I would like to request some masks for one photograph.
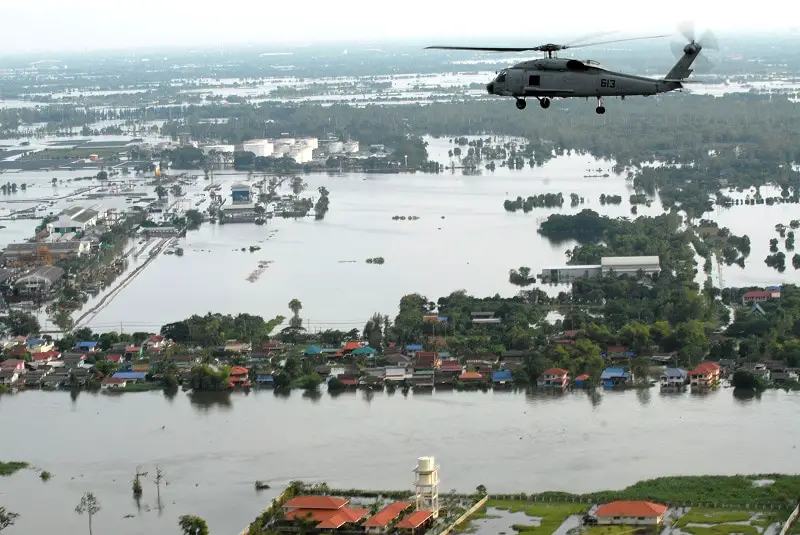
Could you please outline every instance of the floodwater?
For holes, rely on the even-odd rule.
[[[310,196],[322,185],[330,191],[330,209],[323,221],[275,218],[262,227],[251,224],[206,224],[180,241],[184,256],[161,256],[85,323],[97,330],[158,330],[162,324],[211,311],[225,313],[248,312],[265,316],[288,315],[287,303],[295,297],[303,303],[302,315],[309,329],[361,327],[374,312],[394,314],[401,296],[415,291],[434,299],[462,288],[475,295],[512,295],[519,289],[508,282],[508,270],[528,265],[535,272],[567,263],[564,253],[576,244],[552,244],[537,233],[538,225],[552,213],[574,213],[586,207],[613,217],[630,216],[630,183],[612,172],[613,162],[576,154],[559,157],[536,169],[483,171],[479,177],[447,171],[439,175],[323,174],[304,176]],[[747,233],[753,247],[745,269],[733,266],[722,269],[725,286],[767,285],[799,281],[798,273],[790,265],[782,275],[764,264],[776,224],[796,219],[796,205],[756,205],[723,209],[705,215],[738,234]],[[83,187],[101,185],[97,180],[65,181],[70,178],[95,175],[97,170],[3,173],[3,181],[29,184],[27,190],[0,197],[0,215],[42,204],[35,199],[63,196]],[[505,212],[504,199],[561,191],[567,201],[563,208],[538,208],[527,214]],[[130,205],[125,194],[101,199],[60,199],[40,215],[75,204],[124,209]],[[0,244],[19,242],[31,236],[35,220],[0,221]],[[430,158],[448,164],[449,139],[429,139]],[[217,174],[221,195],[228,195],[230,184],[247,178],[245,174]],[[196,196],[209,182],[199,178],[193,186],[184,186],[188,208],[201,198]],[[147,178],[130,176],[133,191],[154,194]],[[601,207],[598,199],[602,193],[622,195],[622,205]],[[272,262],[254,283],[246,280],[262,260]],[[639,215],[658,215],[662,210],[657,198],[650,207],[640,206]],[[584,195],[585,204],[569,207],[569,193]],[[366,258],[385,257],[384,265],[366,264]],[[546,285],[542,288],[553,295],[566,287]],[[262,249],[251,254],[240,249],[257,245]],[[419,216],[418,220],[392,220],[396,216]],[[583,178],[608,172],[609,178]],[[56,188],[50,184],[53,177],[61,180]],[[101,299],[103,294],[89,301],[87,307]],[[773,193],[762,187],[765,196]]]
[[[290,479],[325,481],[334,488],[409,489],[416,456],[434,455],[441,466],[442,492],[454,489],[468,493],[481,483],[494,492],[535,492],[547,490],[586,492],[624,487],[642,479],[679,474],[777,473],[795,471],[800,428],[781,424],[793,419],[800,408],[800,394],[769,390],[760,399],[736,400],[728,389],[705,395],[664,396],[655,390],[602,393],[593,401],[584,391],[553,396],[520,392],[438,392],[414,395],[354,392],[311,399],[298,392],[280,398],[269,391],[196,397],[180,392],[170,399],[159,392],[126,394],[82,393],[72,400],[69,393],[32,391],[0,396],[0,415],[5,431],[2,452],[3,460],[25,460],[55,475],[45,484],[30,470],[0,480],[0,504],[22,516],[9,535],[48,535],[56,527],[67,533],[81,533],[87,520],[72,511],[84,492],[93,491],[104,507],[94,520],[95,533],[173,535],[178,515],[196,514],[206,518],[213,533],[234,535],[247,524]],[[148,471],[140,513],[131,497],[131,480],[138,464]],[[156,508],[156,489],[151,477],[158,465],[165,473],[160,516]],[[258,495],[254,489],[255,480],[267,481],[273,488]],[[770,455],[763,455],[764,443],[770,444]]]

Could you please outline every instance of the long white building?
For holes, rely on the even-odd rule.
[[[557,267],[546,268],[541,271],[540,278],[545,282],[568,283],[578,278],[591,278],[609,274],[635,276],[641,271],[646,277],[661,273],[659,256],[630,256],[628,257],[602,257],[600,265],[569,265]],[[535,279],[535,274],[530,276]]]

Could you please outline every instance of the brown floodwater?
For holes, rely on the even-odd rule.
[[[417,456],[434,455],[441,466],[442,490],[472,491],[479,483],[496,492],[531,492],[549,490],[580,492],[623,487],[642,479],[668,475],[797,472],[800,429],[794,424],[800,407],[800,394],[769,391],[759,398],[736,399],[728,388],[703,396],[688,394],[664,395],[655,390],[605,393],[590,397],[584,391],[557,396],[516,392],[441,392],[414,395],[355,392],[333,397],[325,393],[314,399],[297,392],[281,398],[268,391],[222,395],[194,396],[181,392],[170,398],[159,392],[126,394],[47,392],[33,391],[0,396],[0,460],[25,460],[55,475],[45,484],[32,469],[0,479],[0,505],[21,515],[9,535],[49,535],[55,531],[72,534],[86,533],[86,519],[73,512],[83,492],[94,491],[103,508],[94,519],[94,533],[122,535],[175,535],[180,514],[195,514],[206,518],[214,535],[236,535],[285,483],[295,479],[326,481],[332,487],[409,489]],[[148,472],[140,509],[132,499],[131,482],[138,464]],[[160,512],[156,506],[156,487],[152,480],[157,465],[165,472]],[[254,481],[267,481],[273,489],[256,493]]]

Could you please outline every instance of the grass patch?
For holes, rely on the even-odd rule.
[[[515,531],[528,533],[533,532],[550,534],[556,531],[569,516],[575,514],[584,514],[588,508],[586,504],[570,503],[542,503],[508,500],[490,500],[486,503],[486,508],[494,508],[514,513],[521,512],[528,516],[540,519],[540,526],[518,525],[512,526]]]
[[[18,471],[29,467],[29,463],[25,462],[13,461],[11,462],[0,462],[0,476],[8,476],[12,475]]]
[[[750,520],[754,514],[753,512],[702,508],[697,508],[693,507],[675,523],[675,527],[680,527],[685,526],[690,523],[711,524],[721,524],[735,522],[745,522]]]
[[[694,535],[730,535],[734,534],[753,535],[758,535],[758,531],[755,526],[740,524],[720,524],[709,527],[684,527],[680,528],[682,532]]]
[[[581,496],[581,499],[601,503],[617,500],[644,500],[667,504],[688,503],[707,503],[739,506],[745,504],[755,508],[760,505],[785,507],[790,510],[794,508],[800,495],[800,475],[765,474],[748,476],[684,476],[666,477],[642,481],[620,491],[604,491]],[[546,492],[538,495],[540,499],[549,499],[567,501],[572,499],[575,495],[558,492]],[[766,486],[758,486],[753,483],[759,480],[773,480],[773,484]]]
[[[613,525],[606,526],[594,526],[590,527],[583,532],[583,535],[631,535],[637,532],[657,532],[645,526]]]

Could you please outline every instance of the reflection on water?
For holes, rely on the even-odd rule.
[[[436,391],[427,395],[347,392],[334,396],[324,393],[312,399],[297,391],[287,395],[255,390],[249,393],[175,393],[167,397],[160,391],[109,396],[100,394],[32,391],[0,397],[0,415],[4,428],[15,430],[3,439],[3,458],[24,460],[55,474],[46,484],[31,470],[0,481],[3,506],[22,515],[17,530],[28,535],[49,535],[55,525],[66,533],[83,533],[86,524],[72,510],[85,491],[96,492],[104,510],[94,519],[97,533],[172,535],[180,514],[199,514],[208,520],[212,533],[237,533],[262,509],[273,494],[254,492],[254,480],[267,481],[276,492],[293,479],[327,481],[331,486],[349,488],[410,488],[409,466],[418,455],[435,455],[441,464],[443,486],[470,493],[480,483],[497,492],[533,492],[549,490],[584,492],[623,487],[641,479],[673,474],[668,459],[681,458],[681,474],[775,473],[794,465],[800,428],[782,425],[796,417],[800,404],[800,393],[764,392],[759,403],[737,400],[729,388],[701,396],[653,396],[643,405],[638,392],[568,392],[560,395],[511,392]],[[140,513],[131,499],[131,481],[137,466],[153,473],[157,464],[165,471],[167,484],[162,485],[163,517],[157,517],[155,485],[147,478]],[[770,443],[770,455],[763,455],[763,443]]]

